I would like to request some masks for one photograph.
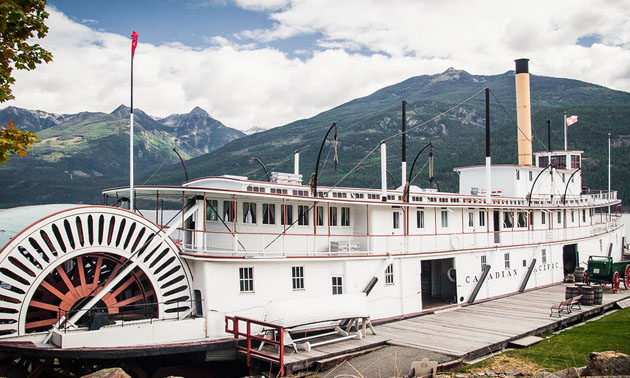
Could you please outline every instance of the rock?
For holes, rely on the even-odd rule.
[[[131,378],[123,369],[119,368],[109,368],[103,369],[98,371],[82,377],[83,378]]]
[[[544,371],[539,373],[536,376],[536,378],[561,378],[554,374],[549,372]]]
[[[576,368],[572,367],[567,369],[555,372],[554,374],[559,377],[562,378],[578,378],[584,375],[582,372],[582,368]]]
[[[590,360],[587,366],[581,373],[582,376],[600,376],[623,375],[630,375],[630,356],[624,354],[611,351],[601,352],[602,353],[594,352],[590,354]]]

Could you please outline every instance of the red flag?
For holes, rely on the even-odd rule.
[[[566,123],[566,127],[568,127],[573,124],[578,122],[578,116],[576,116],[575,115],[567,118]]]
[[[136,47],[137,47],[138,38],[138,34],[134,31],[132,31],[132,59],[134,56]]]

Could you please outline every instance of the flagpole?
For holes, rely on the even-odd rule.
[[[129,209],[133,212],[135,212],[134,177],[134,157],[133,153],[134,133],[134,126],[133,103],[133,64],[134,58],[135,48],[137,44],[137,39],[138,35],[133,30],[132,34],[131,55],[131,69],[130,92],[130,183],[129,200],[130,205]]]
[[[563,125],[564,131],[564,150],[567,151],[567,128],[568,130],[567,123],[567,114],[565,110],[564,113],[564,121]]]
[[[611,145],[610,135],[612,134],[608,133],[608,196],[607,194],[608,201],[610,204],[611,194]],[[611,216],[610,211],[611,209],[609,204],[608,209],[608,214],[610,220]]]

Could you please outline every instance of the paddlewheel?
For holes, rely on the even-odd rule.
[[[97,313],[107,313],[107,321],[141,319],[164,319],[184,316],[192,311],[191,276],[186,264],[180,259],[177,246],[155,224],[129,211],[105,206],[85,206],[67,209],[41,219],[17,234],[0,252],[0,337],[4,338],[49,330],[53,327],[86,326]]]

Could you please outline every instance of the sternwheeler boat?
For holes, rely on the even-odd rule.
[[[71,350],[74,357],[130,356],[198,350],[245,333],[243,319],[250,319],[248,331],[259,330],[271,343],[277,341],[263,332],[271,327],[303,329],[337,321],[342,329],[355,318],[368,323],[416,315],[445,306],[458,306],[562,282],[577,267],[584,267],[589,256],[610,256],[616,261],[621,260],[625,243],[616,191],[582,191],[582,151],[558,150],[532,153],[528,61],[517,60],[516,73],[519,161],[518,165],[494,165],[487,156],[486,165],[455,168],[459,176],[459,192],[447,193],[408,184],[394,190],[387,188],[386,143],[381,146],[381,189],[317,186],[317,182],[304,183],[296,153],[293,173],[272,172],[269,181],[257,181],[239,176],[203,177],[175,186],[135,186],[133,194],[137,204],[153,204],[150,210],[132,211],[120,207],[130,195],[129,187],[104,190],[104,206],[52,205],[10,209],[0,213],[3,232],[0,236],[0,343],[2,349],[37,356],[59,356]],[[297,339],[279,342],[297,349]]]

